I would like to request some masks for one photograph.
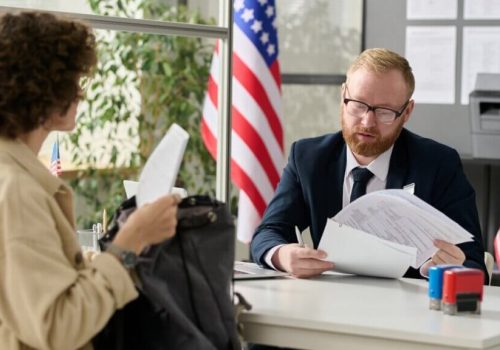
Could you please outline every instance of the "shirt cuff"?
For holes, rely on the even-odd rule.
[[[270,267],[275,270],[279,270],[272,264],[272,257],[277,250],[281,247],[285,245],[286,244],[283,244],[275,246],[266,252],[264,259],[266,264]]]
[[[425,265],[430,259],[423,263],[419,269],[419,271],[420,275],[426,279],[428,279],[428,274],[424,274],[422,268],[423,270],[423,268]]]

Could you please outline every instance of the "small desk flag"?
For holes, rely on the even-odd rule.
[[[53,144],[52,151],[50,165],[50,172],[55,176],[59,177],[62,173],[60,157],[59,148],[59,142],[57,137],[57,139]]]

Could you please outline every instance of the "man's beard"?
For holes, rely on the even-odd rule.
[[[391,147],[399,136],[404,124],[400,123],[394,132],[383,138],[375,127],[369,128],[358,126],[350,130],[349,131],[345,125],[343,117],[341,116],[342,131],[343,137],[353,153],[368,157],[372,157],[380,155]],[[356,134],[361,132],[369,134],[375,137],[375,141],[367,143],[359,140]]]

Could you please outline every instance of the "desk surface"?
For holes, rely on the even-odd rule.
[[[242,315],[245,339],[250,342],[307,349],[354,349],[445,349],[449,348],[472,349],[500,349],[500,288],[492,287],[485,287],[481,315],[464,314],[452,316],[428,309],[427,282],[422,280],[406,279],[395,280],[341,275],[323,275],[317,278],[306,280],[285,278],[251,281],[237,281],[235,287],[253,306],[251,311]]]

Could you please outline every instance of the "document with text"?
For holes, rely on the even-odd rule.
[[[473,236],[452,220],[445,215],[417,197],[404,190],[391,189],[369,193],[348,205],[333,218],[329,219],[321,240],[319,247],[327,252],[328,259],[337,264],[336,260],[340,247],[343,255],[342,269],[346,272],[346,267],[356,266],[356,270],[350,273],[373,275],[387,277],[401,277],[409,266],[418,268],[438,250],[433,244],[433,240],[440,239],[455,244],[472,241]],[[388,249],[389,245],[394,251],[415,256],[407,259]],[[357,234],[347,238],[344,232],[349,229],[356,230]],[[389,251],[389,253],[377,254],[374,250]],[[377,264],[378,273],[372,269],[373,264]],[[393,270],[404,271],[398,276]],[[387,271],[383,269],[386,263]],[[373,236],[380,240],[368,237]]]

